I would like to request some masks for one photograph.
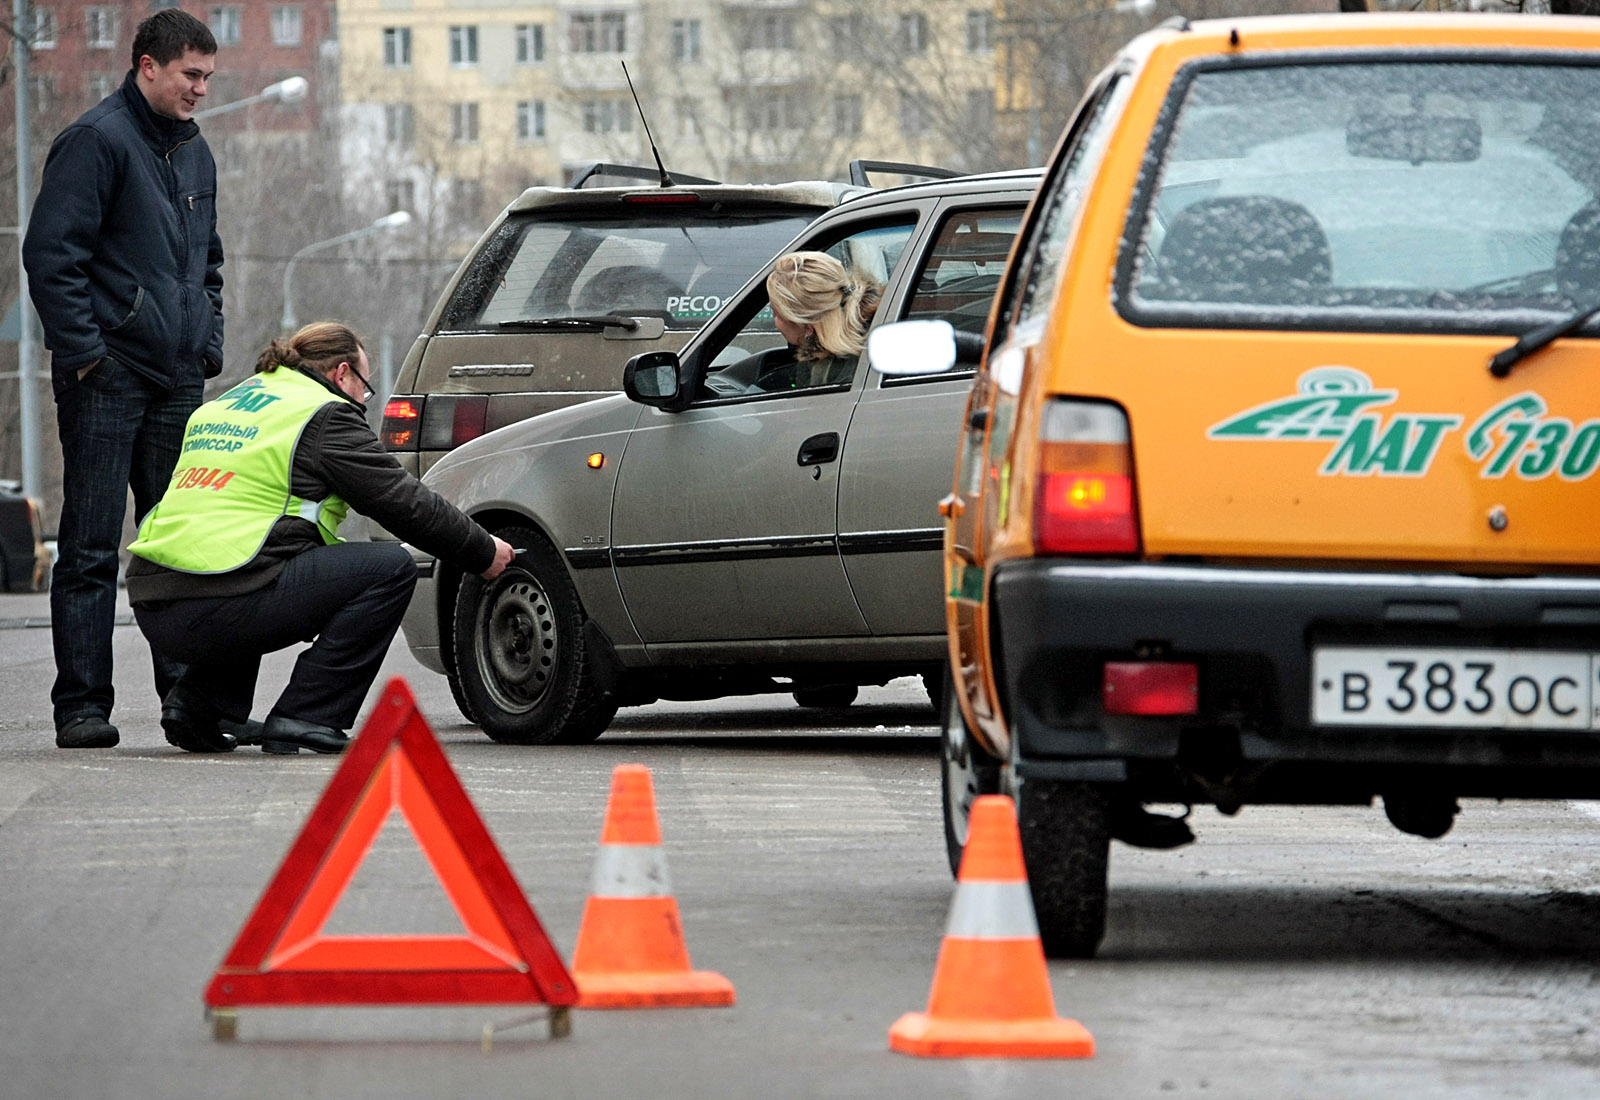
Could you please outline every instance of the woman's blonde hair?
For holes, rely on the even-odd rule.
[[[339,322],[324,321],[307,324],[287,339],[274,339],[257,361],[255,373],[271,373],[281,366],[294,368],[306,366],[324,375],[330,375],[342,361],[356,365],[364,343],[354,330]]]
[[[883,287],[863,280],[853,280],[844,266],[830,254],[816,251],[799,251],[780,256],[765,284],[773,312],[788,322],[811,326],[814,332],[797,351],[798,360],[859,356],[864,348],[867,328],[878,306]]]

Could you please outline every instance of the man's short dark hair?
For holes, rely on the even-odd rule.
[[[207,25],[192,15],[174,6],[157,11],[138,25],[133,41],[131,53],[131,66],[137,70],[142,57],[148,55],[160,66],[183,56],[190,48],[207,56],[216,54],[218,48],[215,38]]]

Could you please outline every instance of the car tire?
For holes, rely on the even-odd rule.
[[[1111,800],[1101,784],[1030,779],[1020,784],[1017,805],[1023,855],[1045,954],[1057,958],[1092,958],[1105,932]]]
[[[458,590],[454,618],[455,668],[466,711],[493,741],[511,744],[570,744],[592,741],[603,733],[618,709],[599,689],[583,635],[584,615],[575,590],[558,553],[538,531],[513,527],[496,532],[501,538],[525,551],[494,580],[466,576]]]
[[[809,708],[841,708],[850,706],[858,696],[858,686],[851,684],[835,684],[796,689],[792,694],[795,701],[799,706]]]
[[[967,837],[972,804],[978,796],[999,793],[1001,763],[974,741],[957,701],[950,675],[945,673],[942,696],[941,771],[942,805],[947,856],[952,876],[958,873]]]

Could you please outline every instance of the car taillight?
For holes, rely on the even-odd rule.
[[[393,396],[386,402],[381,433],[382,439],[387,449],[393,451],[414,450],[418,449],[418,432],[424,400],[421,396]]]
[[[1198,714],[1198,666],[1192,663],[1174,662],[1107,662],[1103,669],[1102,692],[1103,710],[1108,714],[1157,716]]]
[[[1108,404],[1056,399],[1042,411],[1040,466],[1034,512],[1034,539],[1036,552],[1070,554],[1137,554],[1140,544],[1134,496],[1133,470],[1127,418],[1121,410]]]
[[[486,427],[488,395],[443,395],[435,394],[428,397],[423,409],[419,445],[421,450],[449,450],[484,434]]]

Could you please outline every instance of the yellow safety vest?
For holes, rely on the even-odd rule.
[[[281,366],[271,373],[254,375],[197,409],[187,423],[178,465],[160,502],[146,515],[130,551],[144,559],[180,572],[214,574],[235,570],[254,560],[279,517],[295,514],[316,524],[326,545],[338,542],[337,530],[348,512],[348,504],[334,494],[319,502],[301,499],[290,492],[290,472],[295,449],[307,423],[321,407],[340,400],[314,379],[294,369]]]

